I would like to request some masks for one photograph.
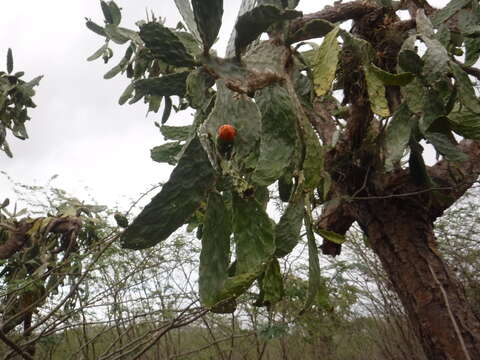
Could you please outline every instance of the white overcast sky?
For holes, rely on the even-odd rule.
[[[146,105],[142,102],[132,105],[118,105],[118,97],[129,82],[127,78],[120,75],[110,80],[103,80],[103,74],[119,61],[126,47],[113,47],[116,56],[106,66],[101,59],[89,63],[85,59],[103,44],[102,38],[85,28],[85,16],[102,25],[103,17],[98,0],[22,0],[0,2],[0,69],[4,71],[7,48],[12,48],[14,57],[14,71],[26,71],[25,79],[29,80],[38,75],[44,75],[34,99],[38,107],[30,111],[31,121],[26,124],[31,139],[24,141],[8,138],[14,157],[10,159],[0,152],[0,170],[6,171],[14,180],[29,184],[44,185],[53,174],[59,175],[54,184],[80,198],[86,195],[84,188],[88,187],[98,203],[126,208],[130,201],[153,184],[167,180],[172,167],[151,161],[149,150],[164,140],[153,123],[162,113],[146,115]],[[116,0],[117,4],[123,9],[122,26],[136,30],[135,21],[145,18],[146,9],[165,19],[167,26],[174,26],[181,20],[173,0]],[[219,41],[214,47],[223,55],[241,0],[225,0],[223,23]],[[298,9],[308,13],[319,10],[334,1],[301,0]],[[7,196],[11,196],[9,183],[0,174],[0,201]],[[169,120],[170,125],[180,124],[193,112],[185,111]],[[433,6],[443,6],[448,0],[429,1]]]

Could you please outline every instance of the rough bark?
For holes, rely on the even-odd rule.
[[[444,159],[440,161],[428,170],[430,176],[438,183],[442,184],[447,190],[442,193],[443,197],[439,198],[443,201],[438,201],[431,209],[431,213],[435,218],[439,216],[464,194],[478,179],[480,172],[480,141],[467,140],[465,139],[459,144],[458,149],[468,155],[468,160],[458,163],[452,163]]]
[[[16,227],[12,227],[7,234],[7,239],[4,243],[0,245],[0,259],[2,260],[10,258],[14,254],[22,249],[26,243],[28,239],[27,232],[32,227],[32,223],[25,221],[20,221]]]
[[[448,268],[437,250],[433,229],[433,223],[424,202],[417,198],[405,200],[380,200],[367,202],[360,206],[361,222],[366,230],[371,246],[380,259],[407,312],[412,328],[418,337],[428,358],[432,360],[463,359],[471,360],[480,358],[480,320],[476,318],[465,297],[463,287]]]
[[[349,212],[349,206],[343,202],[329,204],[325,207],[319,220],[317,221],[316,226],[321,229],[327,229],[336,233],[343,235],[348,231],[355,219]],[[328,241],[324,241],[320,248],[321,248],[323,254],[334,256],[340,255],[341,249],[341,245]]]
[[[304,16],[291,23],[291,33],[294,33],[310,21],[318,19],[326,20],[333,23],[352,19],[356,19],[365,15],[374,10],[378,9],[378,6],[369,4],[364,1],[355,1],[344,3],[339,2],[334,5],[336,6],[326,6],[323,10],[313,13],[304,15]],[[294,41],[300,41],[298,38]]]

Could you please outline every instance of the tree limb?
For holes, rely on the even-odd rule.
[[[403,33],[416,27],[416,20],[414,19],[408,19],[410,20],[406,20],[395,22],[392,26],[392,30],[398,33]]]
[[[443,196],[437,200],[432,210],[435,217],[439,216],[465,193],[477,180],[480,174],[480,141],[464,140],[457,147],[462,151],[468,155],[469,159],[463,162],[457,162],[453,163],[445,159],[440,161],[429,169],[429,173],[433,180],[443,186],[450,186],[451,190],[440,193],[445,196]]]
[[[364,1],[352,1],[354,2],[342,3],[338,3],[333,6],[326,6],[323,10],[313,13],[304,15],[304,16],[292,22],[290,29],[290,33],[293,34],[300,29],[310,21],[319,19],[326,20],[333,23],[352,19],[356,19],[361,17],[374,10],[378,9],[378,7],[367,3]],[[295,40],[296,42],[301,40]]]
[[[0,246],[0,259],[7,259],[17,252],[21,250],[28,240],[27,231],[31,228],[33,223],[24,221],[20,221],[14,229],[8,231],[8,237],[5,243]]]
[[[12,349],[25,360],[33,360],[33,359],[30,355],[26,353],[16,344],[12,341],[5,335],[3,331],[0,330],[0,339],[8,346]]]
[[[336,124],[335,120],[331,114],[333,106],[336,106],[332,103],[329,103],[328,100],[323,102],[315,101],[313,109],[305,106],[302,107],[309,120],[312,125],[319,135],[324,145],[332,145],[333,143],[334,134],[336,130]]]
[[[331,231],[344,236],[356,219],[351,214],[349,207],[345,202],[341,201],[340,202],[332,201],[326,205],[321,216],[317,221],[315,225],[316,228]],[[341,253],[341,245],[329,241],[324,239],[321,248],[323,254],[330,255],[334,257]]]

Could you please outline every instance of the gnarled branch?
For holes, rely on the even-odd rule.
[[[429,169],[430,176],[442,185],[450,187],[452,189],[441,193],[445,196],[437,200],[435,207],[432,209],[435,217],[439,216],[465,193],[477,180],[480,174],[480,141],[464,140],[458,145],[459,149],[468,155],[468,160],[461,162],[457,162],[453,163],[445,159],[440,161]]]
[[[305,25],[310,21],[319,19],[326,20],[333,23],[347,20],[359,18],[378,8],[378,6],[368,4],[364,1],[352,1],[354,2],[342,3],[338,3],[334,6],[326,6],[323,10],[313,13],[304,15],[304,16],[292,22],[289,32],[293,34]],[[294,40],[298,42],[302,40]]]
[[[20,221],[13,229],[7,230],[8,234],[7,241],[6,239],[5,243],[0,245],[0,259],[8,259],[23,248],[26,243],[28,239],[27,232],[32,227],[33,223],[25,221]]]
[[[326,205],[321,216],[316,222],[315,227],[321,229],[331,231],[344,236],[355,220],[350,211],[348,204],[342,201],[338,202],[333,201]],[[335,257],[341,253],[341,245],[329,241],[324,239],[321,249],[323,254],[330,255]]]

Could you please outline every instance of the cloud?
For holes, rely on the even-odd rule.
[[[10,140],[14,157],[11,161],[0,153],[0,167],[19,182],[44,184],[53,174],[60,174],[56,185],[74,193],[82,193],[85,186],[89,187],[93,195],[100,202],[111,204],[118,200],[136,196],[151,184],[168,179],[171,167],[151,162],[149,155],[150,148],[160,144],[163,139],[153,124],[159,115],[145,117],[146,107],[142,102],[132,105],[118,106],[118,98],[128,83],[124,76],[105,81],[102,76],[117,62],[124,52],[124,47],[115,47],[116,57],[106,67],[101,60],[87,63],[86,58],[102,45],[102,39],[85,27],[85,16],[100,24],[104,21],[98,0],[50,0],[46,1],[19,1],[1,2],[2,20],[0,24],[0,60],[10,46],[13,50],[16,69],[25,71],[28,79],[41,74],[45,75],[34,99],[38,106],[31,111],[32,120],[27,127],[31,138],[26,141]],[[135,29],[135,21],[146,18],[146,11],[153,11],[157,17],[166,18],[167,26],[174,26],[181,20],[173,0],[117,0],[117,4],[123,8],[122,26]],[[213,47],[223,55],[241,0],[225,1],[224,23],[221,30],[220,41]],[[171,120],[172,124],[185,122],[192,112],[186,110]],[[0,185],[4,190],[8,186],[0,180]],[[302,1],[307,5],[314,2]],[[5,66],[0,61],[0,69]]]
[[[102,39],[85,27],[85,16],[101,24],[103,16],[97,0],[70,1],[52,0],[46,2],[12,2],[2,5],[2,22],[0,26],[0,43],[5,45],[0,51],[6,54],[7,47],[13,48],[15,68],[26,72],[26,80],[40,74],[44,75],[34,100],[39,107],[30,111],[31,120],[27,126],[30,137],[26,142],[9,138],[14,155],[12,161],[0,154],[0,167],[18,181],[30,183],[36,180],[40,185],[54,174],[61,174],[56,184],[74,192],[81,191],[87,184],[99,201],[112,203],[123,196],[135,196],[151,184],[168,178],[171,168],[152,162],[149,157],[149,149],[162,142],[162,137],[153,125],[154,116],[145,117],[146,109],[144,104],[118,106],[118,98],[129,81],[123,78],[104,80],[103,75],[124,52],[124,48],[116,47],[117,56],[106,66],[100,61],[88,63],[85,59],[102,44]],[[124,8],[122,26],[136,29],[134,23],[144,17],[147,8],[164,17],[174,25],[180,20],[173,1],[131,1],[117,1]]]

